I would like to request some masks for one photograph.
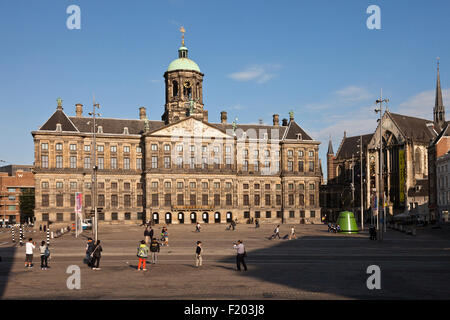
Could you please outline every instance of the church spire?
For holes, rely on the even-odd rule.
[[[334,155],[334,153],[332,144],[331,135],[330,136],[328,147],[327,155]]]
[[[437,129],[436,131],[440,132],[443,128],[445,124],[445,108],[443,104],[442,93],[440,79],[440,75],[439,62],[440,58],[437,58],[437,73],[436,94],[434,112],[434,120],[435,128]]]

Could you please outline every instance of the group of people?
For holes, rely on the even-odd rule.
[[[25,267],[30,269],[33,268],[33,262],[34,250],[36,247],[36,242],[34,242],[32,238],[29,238],[28,242],[26,244],[26,248]],[[41,262],[41,270],[46,270],[49,268],[48,264],[48,260],[50,256],[50,252],[48,246],[45,241],[41,241],[41,246],[39,247]]]
[[[332,232],[336,233],[341,231],[339,230],[341,229],[339,224],[335,225],[330,223],[328,223],[328,232]]]
[[[100,243],[102,241],[98,240],[95,244],[93,240],[93,239],[89,237],[87,242],[86,249],[86,255],[84,261],[92,270],[102,270],[99,266],[102,252],[102,247]]]
[[[269,237],[269,240],[275,239],[277,236],[279,240],[280,238],[281,240],[280,233],[280,225],[277,225],[277,226],[274,230],[273,234]],[[289,235],[287,236],[284,237],[290,239],[288,240],[297,239],[296,231],[294,226],[291,226]]]
[[[146,265],[149,254],[151,259],[150,262],[152,264],[156,264],[158,258],[158,254],[160,251],[160,246],[164,245],[168,245],[168,231],[166,227],[163,227],[161,233],[161,238],[162,244],[154,237],[153,238],[154,232],[152,227],[147,225],[144,234],[145,240],[141,240],[137,247],[138,266],[137,270],[147,271]]]

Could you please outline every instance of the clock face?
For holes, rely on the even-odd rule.
[[[186,88],[190,88],[191,86],[190,82],[189,81],[185,81],[184,83],[184,87]]]

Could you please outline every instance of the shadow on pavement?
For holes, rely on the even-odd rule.
[[[330,294],[330,297],[341,298],[372,299],[446,299],[450,282],[450,254],[444,254],[434,255],[430,249],[436,250],[431,242],[429,248],[423,245],[412,245],[407,241],[386,241],[382,242],[372,241],[365,237],[338,234],[330,236],[305,236],[295,240],[271,240],[276,245],[262,249],[254,250],[246,245],[248,272],[238,272],[241,277],[251,277],[305,292]],[[367,273],[367,268],[372,265],[378,265],[381,270],[381,290],[369,290],[367,286],[367,280],[373,273]],[[225,268],[236,270],[236,255],[219,261],[228,264],[232,264],[233,268]]]
[[[1,259],[0,264],[0,299],[2,299],[10,278],[13,265],[14,261],[14,256],[16,253],[16,251],[21,249],[21,247],[13,247],[10,242],[7,247],[3,246],[0,247],[0,255]]]

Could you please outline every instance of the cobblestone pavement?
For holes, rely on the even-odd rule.
[[[325,225],[297,225],[298,240],[267,240],[276,225],[263,225],[258,230],[251,225],[238,225],[236,231],[225,231],[225,225],[202,225],[201,233],[194,233],[194,225],[169,225],[169,247],[162,247],[157,265],[148,265],[148,272],[137,271],[136,249],[138,241],[143,239],[143,227],[133,226],[100,226],[99,236],[104,250],[99,271],[90,270],[82,262],[88,231],[77,239],[70,233],[51,241],[51,251],[50,270],[40,271],[37,249],[34,256],[35,266],[31,270],[24,268],[25,248],[12,245],[9,232],[0,233],[0,299],[227,299],[443,299],[448,298],[450,291],[450,238],[445,231],[419,230],[415,237],[389,229],[383,242],[370,241],[366,232],[356,235],[329,234]],[[247,263],[249,268],[247,272],[235,270],[235,251],[231,245],[238,239],[243,240],[248,253]],[[374,264],[381,267],[381,290],[369,290],[365,284],[370,275],[366,273],[367,267]],[[65,283],[70,275],[65,272],[69,265],[78,265],[81,269],[81,290],[69,290]],[[198,239],[202,241],[204,250],[203,267],[195,268],[195,243]],[[37,231],[24,233],[26,238],[31,237],[38,242],[45,240],[45,233]],[[290,225],[281,225],[282,236],[288,233]],[[155,235],[159,233],[161,226],[156,226]]]

